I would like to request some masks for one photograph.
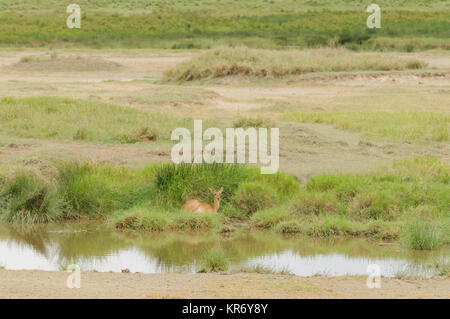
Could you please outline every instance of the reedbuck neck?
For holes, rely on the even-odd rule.
[[[214,200],[213,204],[210,204],[202,202],[196,199],[190,200],[185,203],[182,207],[182,210],[189,210],[194,212],[203,213],[217,213],[218,210],[220,205],[220,198],[221,194],[223,191],[223,187],[218,191],[216,191],[210,188],[209,189],[214,195]]]

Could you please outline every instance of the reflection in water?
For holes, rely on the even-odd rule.
[[[367,265],[372,264],[379,264],[383,276],[394,276],[399,273],[404,275],[429,276],[433,274],[433,270],[428,265],[438,259],[445,262],[449,260],[449,248],[431,252],[412,252],[401,249],[400,245],[385,243],[373,243],[360,239],[335,239],[319,240],[306,237],[292,236],[286,237],[269,232],[251,231],[241,231],[227,236],[215,234],[157,233],[117,232],[102,225],[69,223],[63,225],[53,224],[41,226],[14,227],[8,224],[0,224],[0,266],[10,269],[26,269],[59,270],[70,264],[78,264],[82,270],[111,271],[117,272],[127,268],[134,272],[150,273],[173,272],[195,272],[199,269],[202,256],[210,249],[219,247],[224,250],[230,261],[232,268],[259,266],[277,271],[287,271],[300,276],[309,276],[318,274],[330,276],[343,275],[367,275]]]

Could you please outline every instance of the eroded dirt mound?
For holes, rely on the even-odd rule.
[[[20,61],[5,67],[4,69],[20,71],[49,72],[74,72],[81,71],[79,72],[94,71],[114,71],[122,68],[122,65],[116,62],[106,60],[100,57],[85,57],[77,55],[60,56],[52,55],[50,56],[44,55],[42,56],[26,56],[21,58]]]
[[[319,74],[315,76],[311,76],[309,79],[312,79],[326,81],[344,81],[348,80],[361,81],[366,81],[377,80],[382,82],[385,81],[393,81],[391,82],[406,80],[431,79],[450,79],[450,72],[437,72],[439,71],[432,72],[428,71],[410,72],[402,72],[392,71],[390,72],[383,72],[351,73],[343,73]],[[308,79],[306,76],[305,79]]]
[[[322,72],[288,76],[283,79],[278,79],[276,83],[284,83],[288,85],[296,83],[310,83],[331,84],[366,85],[391,85],[392,83],[403,84],[409,84],[418,85],[422,84],[445,85],[450,81],[450,71],[378,71],[376,72],[337,72],[333,73],[327,72]],[[211,83],[218,85],[241,85],[244,83],[254,83],[259,81],[253,77],[233,76],[211,80]]]

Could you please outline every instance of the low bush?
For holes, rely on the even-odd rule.
[[[139,170],[125,168],[107,165],[101,165],[93,163],[87,163],[67,162],[58,165],[58,192],[64,204],[65,213],[68,217],[87,216],[93,217],[110,213],[116,210],[129,208],[140,202],[155,198],[156,191],[154,185],[154,174],[153,167]]]
[[[439,227],[435,224],[428,222],[419,220],[415,220],[409,222],[405,225],[404,230],[402,235],[404,244],[410,249],[421,250],[429,250],[437,248],[442,245],[443,241]]]
[[[202,261],[202,268],[198,271],[201,273],[219,272],[226,271],[228,268],[228,264],[229,264],[226,256],[223,250],[215,249],[213,249],[203,256]]]
[[[259,211],[252,215],[250,219],[253,227],[261,228],[270,229],[277,225],[279,223],[291,217],[287,208],[285,204],[280,206],[277,206],[267,209]]]
[[[56,192],[56,188],[48,182],[36,172],[30,170],[26,171],[24,170],[18,172],[4,183],[0,195],[0,200],[2,204],[3,213],[1,218],[9,222],[22,223],[40,223],[54,221],[60,218],[60,204]]]
[[[152,206],[148,204],[142,204],[130,209],[116,212],[109,218],[109,223],[113,225],[116,229],[123,230],[165,231],[175,230],[180,231],[205,231],[217,228],[220,224],[220,219],[218,215],[212,214],[201,214],[184,211],[169,211],[166,209],[159,207]]]
[[[290,212],[294,215],[301,217],[305,215],[333,214],[337,213],[339,209],[339,204],[333,193],[326,192],[322,193],[316,192],[302,192],[297,196],[293,199],[290,208]]]
[[[277,197],[276,190],[272,187],[268,185],[257,182],[246,182],[241,184],[240,184],[233,198],[233,199],[237,206],[249,216],[259,210],[272,207],[278,203],[278,199]]]
[[[287,221],[283,221],[277,224],[274,229],[276,232],[285,234],[300,233],[302,232],[302,227],[299,221],[295,220],[289,220]]]
[[[380,191],[374,193],[363,193],[356,196],[351,204],[348,209],[350,214],[359,218],[366,219],[375,219],[392,220],[399,214],[398,209],[393,198],[385,193]]]

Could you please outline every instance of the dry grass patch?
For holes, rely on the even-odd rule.
[[[378,53],[358,53],[342,49],[320,49],[300,51],[284,51],[252,49],[244,47],[232,48],[221,47],[206,52],[188,61],[180,63],[166,72],[164,77],[168,81],[189,81],[210,78],[216,78],[235,75],[244,76],[267,77],[277,77],[314,72],[364,71],[382,71],[416,69],[424,68],[427,64],[417,59],[400,58]]]
[[[106,60],[99,57],[85,57],[78,55],[69,55],[61,56],[54,53],[45,55],[27,56],[23,57],[16,63],[7,67],[10,70],[25,71],[48,72],[78,72],[107,71],[112,71],[121,69],[122,65],[116,62]]]

